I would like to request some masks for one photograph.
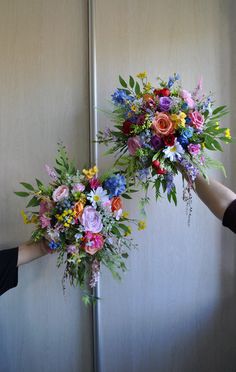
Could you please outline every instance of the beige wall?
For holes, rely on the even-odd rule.
[[[132,253],[128,264],[130,271],[125,275],[122,283],[115,283],[110,280],[110,274],[104,271],[101,283],[101,294],[104,299],[101,306],[101,356],[103,372],[117,371],[132,372],[154,371],[161,372],[212,372],[233,371],[236,364],[234,346],[236,331],[234,316],[236,306],[235,293],[235,238],[233,234],[223,229],[219,221],[194,196],[191,226],[187,226],[185,207],[181,199],[182,179],[177,179],[179,204],[177,208],[163,200],[156,204],[153,197],[148,210],[148,229],[142,234],[138,233],[135,237],[139,244],[139,250]],[[233,1],[209,0],[171,0],[161,1],[149,0],[145,1],[137,0],[96,0],[97,56],[98,66],[98,106],[108,110],[110,95],[118,84],[118,75],[127,76],[147,69],[152,83],[158,75],[168,78],[174,71],[181,74],[184,86],[193,89],[199,77],[202,75],[206,91],[212,90],[215,94],[217,103],[229,104],[231,113],[224,123],[231,126],[233,132],[236,133],[235,118],[235,68],[233,58],[235,39],[235,7]],[[231,175],[235,170],[235,159],[231,158],[231,152],[235,153],[234,144],[231,151],[228,147],[222,156],[218,155],[224,162],[230,179],[224,180],[220,172],[210,172],[213,176],[234,188],[236,179]],[[100,112],[98,116],[100,129],[111,124],[106,116]],[[106,168],[114,159],[101,157],[104,150],[100,148],[100,167]],[[136,199],[129,204],[132,213],[137,214]]]
[[[0,143],[0,157],[1,161],[0,174],[0,231],[2,248],[10,247],[28,239],[31,228],[24,226],[20,216],[20,211],[25,204],[25,200],[15,197],[12,191],[19,189],[18,182],[23,181],[31,181],[36,176],[40,179],[47,180],[44,170],[44,163],[53,164],[57,142],[61,139],[81,167],[87,162],[89,155],[88,87],[87,2],[82,0],[0,0]],[[90,371],[92,367],[91,346],[91,321],[90,314],[81,303],[79,289],[68,289],[63,297],[61,281],[62,270],[58,271],[56,265],[56,256],[43,258],[19,269],[19,287],[1,297],[0,316],[0,370],[6,372],[47,372]]]

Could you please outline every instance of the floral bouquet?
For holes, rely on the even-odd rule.
[[[127,212],[123,212],[123,204],[122,197],[129,197],[125,194],[126,188],[126,181],[124,176],[118,173],[105,174],[98,179],[97,174],[97,166],[80,172],[68,158],[65,148],[60,144],[58,151],[58,155],[56,159],[56,165],[53,169],[46,165],[46,170],[51,179],[50,183],[46,186],[36,178],[37,187],[25,182],[20,183],[27,190],[16,192],[18,196],[31,198],[26,208],[36,207],[37,211],[22,212],[25,223],[35,223],[35,228],[32,234],[32,238],[35,242],[46,236],[51,250],[59,252],[58,261],[58,266],[65,264],[66,266],[63,279],[69,278],[71,284],[75,285],[79,284],[83,289],[87,288],[87,283],[92,288],[96,287],[101,263],[109,268],[115,278],[120,278],[120,271],[126,271],[125,260],[128,256],[128,250],[136,245],[129,236],[131,232],[130,222],[137,224],[139,230],[145,227],[143,221],[129,220]],[[86,304],[96,299],[86,290],[83,299]]]
[[[190,193],[185,197],[187,201],[191,199],[190,191],[197,174],[201,173],[207,179],[206,169],[210,167],[220,168],[224,171],[223,165],[218,161],[211,159],[206,150],[217,151],[222,151],[220,141],[227,143],[231,142],[230,129],[220,127],[219,119],[227,113],[226,105],[214,108],[212,96],[203,94],[201,80],[197,85],[196,89],[191,93],[182,87],[179,75],[175,74],[166,81],[158,78],[159,85],[154,87],[148,82],[146,72],[137,74],[137,78],[142,82],[135,81],[131,75],[128,82],[119,76],[121,88],[116,89],[112,96],[112,100],[114,107],[111,117],[115,124],[115,129],[107,128],[98,134],[98,142],[107,145],[113,144],[106,154],[117,154],[116,164],[122,167],[127,180],[138,181],[146,192],[146,196],[142,200],[142,207],[148,202],[147,191],[150,184],[155,188],[156,198],[161,196],[161,189],[167,193],[168,200],[177,203],[176,190],[174,182],[174,177],[180,170],[185,173],[188,182],[186,190]]]

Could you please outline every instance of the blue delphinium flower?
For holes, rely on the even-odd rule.
[[[134,99],[134,97],[130,96],[125,90],[121,89],[116,89],[116,91],[111,95],[113,103],[116,105],[122,105],[126,103],[126,101],[129,101]]]
[[[139,134],[141,145],[144,148],[148,148],[152,150],[153,150],[153,147],[151,141],[151,137],[152,135],[150,131],[146,130],[144,131]]]
[[[188,138],[182,135],[180,135],[177,139],[179,143],[180,143],[183,148],[186,148],[189,143],[189,142]]]
[[[192,120],[188,117],[186,117],[185,120],[186,124],[189,124],[191,121]]]
[[[188,104],[185,102],[184,102],[181,107],[182,110],[187,110],[188,108]]]
[[[170,193],[175,186],[174,182],[173,181],[174,177],[172,173],[166,173],[168,174],[164,175],[164,177],[167,183],[167,194],[171,194]]]
[[[49,242],[49,246],[51,250],[55,250],[59,248],[60,247],[60,243],[56,243],[56,242],[52,240],[52,241]]]
[[[168,85],[167,83],[168,88],[171,88],[173,85],[175,81],[174,77],[170,76],[169,78]]]
[[[169,80],[167,86],[168,84],[168,88],[171,88],[177,80],[180,80],[180,76],[179,73],[174,73],[174,75],[169,77]]]
[[[137,176],[140,181],[145,181],[150,174],[150,169],[148,168],[142,168],[144,169],[140,169],[138,172],[138,176]]]
[[[192,127],[186,127],[182,129],[181,134],[183,136],[187,138],[191,138],[193,136],[194,130]]]
[[[109,192],[109,196],[110,198],[119,196],[120,195],[126,190],[126,180],[124,176],[120,174],[117,174],[107,179],[104,183],[104,188]]]

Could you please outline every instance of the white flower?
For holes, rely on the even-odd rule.
[[[105,190],[100,186],[95,190],[93,190],[88,194],[87,199],[91,202],[93,207],[96,207],[97,204],[104,204],[108,202],[109,200],[109,196],[107,195],[107,191]]]
[[[183,148],[179,142],[175,138],[175,144],[173,146],[169,146],[165,149],[163,151],[165,155],[164,154],[164,158],[169,158],[171,162],[172,161],[176,161],[179,157],[180,159],[181,154],[183,154],[185,152]]]

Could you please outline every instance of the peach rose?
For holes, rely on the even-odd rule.
[[[112,200],[111,209],[112,207],[112,212],[117,211],[123,208],[122,201],[120,197],[114,197]]]
[[[154,119],[152,124],[152,128],[155,133],[155,134],[159,135],[166,136],[174,132],[174,125],[167,114],[163,113],[158,113]]]

